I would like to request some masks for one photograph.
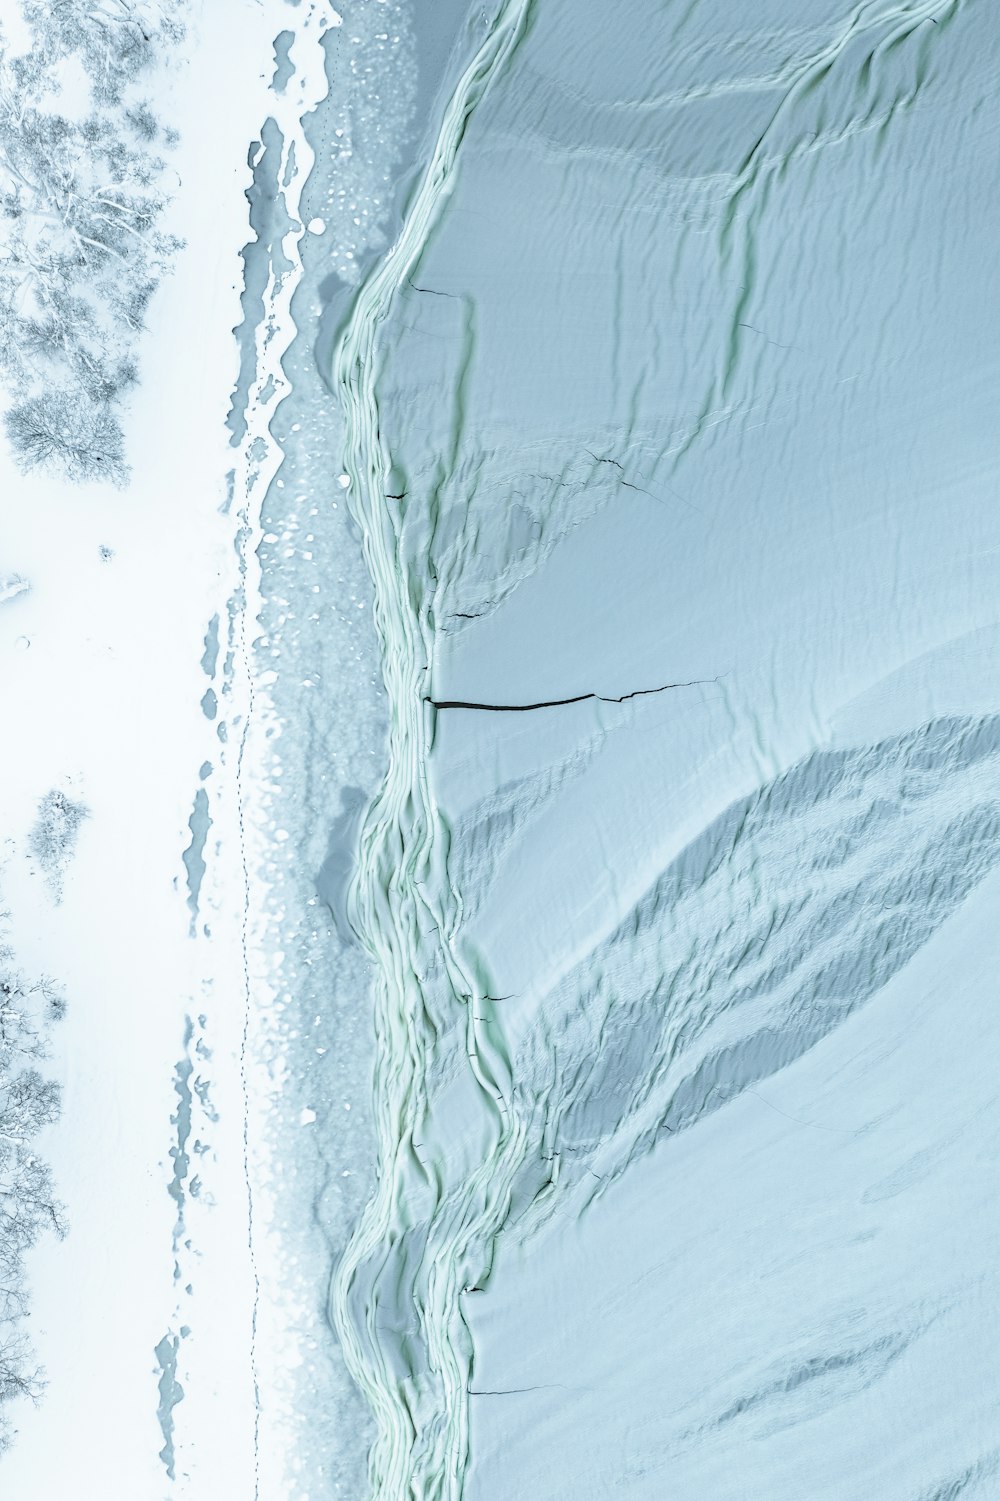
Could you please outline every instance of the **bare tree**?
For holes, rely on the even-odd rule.
[[[16,455],[27,469],[56,463],[72,481],[83,481],[103,478],[122,485],[129,476],[123,453],[123,436],[119,422],[107,404],[79,391],[53,390],[19,403],[9,410],[5,419],[7,434]]]
[[[23,1336],[0,1333],[0,1456],[9,1446],[13,1436],[3,1410],[7,1403],[19,1399],[28,1399],[37,1403],[44,1390],[44,1380],[40,1368],[34,1365],[29,1345]]]

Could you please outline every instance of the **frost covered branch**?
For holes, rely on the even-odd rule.
[[[134,348],[151,298],[181,242],[160,228],[166,204],[164,149],[175,144],[175,133],[161,126],[139,90],[142,78],[183,37],[183,25],[155,0],[23,0],[22,9],[32,35],[29,50],[14,56],[0,39],[0,372],[16,399],[6,415],[7,436],[22,468],[55,467],[73,481],[104,479],[123,484],[128,475],[120,417],[122,401],[139,378]],[[65,68],[75,60],[88,80],[83,109],[58,109]]]
[[[59,1117],[60,1099],[58,1084],[44,1078],[36,1065],[47,1056],[49,1027],[64,1014],[65,1001],[47,980],[30,982],[18,968],[9,949],[0,949],[0,1454],[12,1438],[6,1412],[7,1404],[20,1398],[38,1399],[43,1389],[41,1372],[36,1366],[22,1328],[29,1310],[23,1258],[44,1232],[51,1230],[61,1237],[66,1229],[63,1209],[55,1197],[50,1169],[33,1148],[33,1138]]]

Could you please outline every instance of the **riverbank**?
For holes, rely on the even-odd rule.
[[[67,1241],[42,1245],[32,1257],[33,1339],[49,1381],[43,1402],[16,1413],[19,1435],[0,1472],[10,1495],[136,1496],[252,1493],[254,1397],[249,1353],[253,1286],[248,1258],[240,1052],[245,1011],[241,935],[231,899],[241,880],[238,846],[230,829],[214,883],[225,892],[211,951],[192,939],[185,863],[196,787],[222,775],[218,722],[206,717],[205,628],[234,590],[236,515],[226,498],[233,459],[223,422],[237,371],[232,329],[240,321],[241,250],[247,239],[248,150],[269,110],[274,38],[296,13],[282,2],[252,8],[229,0],[193,18],[182,54],[156,83],[154,106],[183,137],[171,159],[180,180],[168,226],[187,242],[151,305],[141,353],[142,379],[125,426],[133,479],[125,492],[97,487],[80,490],[4,468],[4,562],[32,584],[0,614],[8,735],[2,799],[12,940],[25,967],[57,977],[70,999],[51,1068],[64,1087],[63,1118],[42,1143],[71,1223]],[[54,786],[72,793],[90,809],[56,908],[24,849],[37,800]]]

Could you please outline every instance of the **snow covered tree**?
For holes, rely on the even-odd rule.
[[[75,480],[108,479],[122,484],[127,476],[120,421],[120,401],[138,378],[134,349],[148,303],[181,242],[159,227],[166,204],[165,161],[156,148],[170,146],[174,135],[160,127],[147,101],[130,93],[131,82],[183,34],[182,27],[157,0],[24,0],[23,10],[34,34],[29,52],[11,57],[0,47],[0,368],[19,397],[7,420],[8,437],[22,466],[53,465]],[[73,114],[56,109],[60,60],[73,55],[84,65],[92,88],[88,107]]]
[[[184,36],[184,25],[176,14],[177,6],[169,7],[156,0],[24,0],[22,8],[36,39],[36,46],[49,59],[78,54],[92,81],[97,99],[112,103],[120,94],[123,86],[156,62],[161,46],[178,42]]]
[[[37,1065],[47,1056],[47,1028],[64,1013],[65,1002],[48,981],[29,982],[13,961],[9,948],[0,949],[0,1453],[11,1436],[3,1413],[7,1403],[26,1396],[36,1401],[42,1390],[41,1372],[35,1365],[21,1326],[28,1313],[28,1295],[24,1272],[24,1255],[48,1229],[62,1237],[66,1229],[63,1209],[55,1197],[50,1169],[37,1153],[32,1142],[39,1132],[59,1117],[59,1089],[55,1083],[44,1078]]]

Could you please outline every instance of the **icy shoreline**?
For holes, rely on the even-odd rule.
[[[126,493],[97,488],[81,495],[41,477],[6,474],[5,553],[32,582],[32,590],[4,603],[5,709],[22,727],[5,765],[2,816],[12,847],[5,883],[21,962],[60,978],[70,1003],[54,1066],[64,1088],[64,1118],[43,1143],[69,1211],[70,1237],[33,1255],[34,1339],[50,1383],[41,1406],[17,1413],[19,1437],[0,1468],[11,1495],[136,1496],[253,1493],[254,1397],[250,1352],[253,1287],[249,1262],[240,1054],[244,1021],[242,938],[233,895],[242,889],[238,832],[214,799],[227,777],[217,715],[233,641],[212,662],[202,639],[233,587],[234,514],[227,514],[226,408],[238,363],[231,331],[240,317],[240,250],[246,239],[247,148],[270,109],[274,38],[296,13],[277,0],[249,11],[235,0],[196,15],[182,58],[156,82],[156,107],[183,132],[173,163],[182,179],[169,220],[187,244],[151,305],[143,354],[144,380],[129,408],[126,439],[134,476]],[[37,799],[52,786],[84,799],[91,810],[55,911],[21,852]],[[213,927],[212,943],[188,937],[193,917]]]
[[[351,899],[350,919],[376,965],[376,1068],[374,1085],[379,1161],[377,1188],[337,1269],[330,1302],[352,1375],[367,1397],[378,1425],[368,1464],[370,1494],[398,1498],[432,1487],[441,1495],[458,1494],[468,1459],[468,1391],[472,1360],[458,1300],[464,1285],[484,1275],[494,1235],[509,1206],[510,1185],[523,1157],[523,1131],[505,1103],[510,1084],[506,1061],[478,1012],[490,1004],[452,946],[461,912],[446,875],[446,833],[425,776],[432,727],[424,706],[434,632],[419,574],[401,547],[395,515],[407,505],[407,481],[387,451],[378,413],[374,350],[380,324],[416,264],[454,174],[457,151],[469,117],[519,41],[528,9],[523,0],[503,6],[452,93],[431,157],[398,238],[355,299],[351,320],[335,354],[334,373],[347,423],[345,469],[352,512],[361,526],[365,556],[375,587],[375,616],[390,707],[388,768],[385,781],[366,816]],[[472,1077],[457,1078],[447,1056],[462,1035]],[[465,1152],[455,1132],[447,1155],[442,1132],[462,1122]]]

